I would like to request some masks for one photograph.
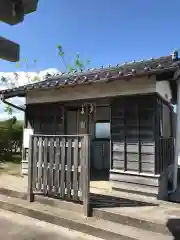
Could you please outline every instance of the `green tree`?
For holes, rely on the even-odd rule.
[[[22,122],[18,121],[17,120],[15,117],[12,118],[5,121],[1,121],[0,124],[0,161],[3,161],[12,160],[12,155],[16,153],[20,153],[21,152],[22,144],[23,126]]]
[[[79,53],[76,54],[73,60],[73,64],[67,63],[65,53],[63,48],[62,45],[58,44],[57,47],[58,52],[58,56],[62,59],[62,61],[64,64],[66,68],[67,73],[72,74],[75,72],[77,72],[82,71],[87,69],[87,68],[90,64],[91,63],[89,59],[88,59],[85,61],[81,60],[83,59],[81,58]]]

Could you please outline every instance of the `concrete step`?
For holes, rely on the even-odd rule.
[[[92,192],[101,195],[106,195],[110,197],[119,199],[119,206],[105,206],[107,207],[98,206],[93,209],[93,217],[105,220],[130,226],[139,228],[145,230],[149,231],[153,231],[164,234],[169,234],[169,228],[171,228],[171,232],[175,230],[173,228],[171,225],[177,226],[178,224],[180,227],[180,211],[179,204],[165,201],[158,200],[154,198],[136,195],[134,194],[126,194],[122,192],[110,191],[112,192],[98,191],[94,188]]]
[[[133,227],[148,231],[152,231],[158,233],[164,234],[165,235],[169,235],[174,234],[174,232],[178,231],[180,237],[180,210],[179,206],[177,207],[168,205],[168,207],[164,205],[165,206],[151,206],[133,207],[103,208],[99,208],[93,209],[93,217],[100,219]]]
[[[171,219],[172,223],[174,216],[173,212],[176,214],[175,221],[179,215],[180,219],[179,204],[168,202],[158,200],[150,197],[146,197],[133,194],[128,194],[117,192],[112,192],[102,191],[95,189],[91,188],[91,192],[95,197],[95,201],[91,202],[93,209],[93,216],[96,218],[110,221],[116,223],[123,224],[134,227],[150,231],[153,231],[164,234],[169,234],[166,224],[170,221],[167,219]],[[35,200],[37,202],[68,211],[72,211],[76,213],[80,213],[83,214],[83,209],[82,205],[64,201],[57,199],[40,196],[35,195]],[[4,188],[0,188],[0,194],[12,197],[23,199],[27,199],[27,194]],[[104,204],[106,207],[103,208]],[[169,213],[166,212],[169,211]]]
[[[68,211],[74,211],[72,212],[83,214],[83,206],[79,204],[76,204],[72,202],[63,201],[55,198],[50,198],[40,195],[35,195],[35,201],[40,203],[45,204],[49,206],[55,207],[60,209],[64,209]],[[28,193],[20,192],[19,192],[15,190],[4,188],[0,188],[0,194],[7,196],[24,200],[27,200],[28,195],[26,194]]]
[[[127,194],[118,192],[110,192],[100,191],[96,189],[91,189],[91,198],[92,216],[95,218],[100,219],[111,222],[138,228],[148,231],[153,231],[155,232],[170,235],[169,231],[166,225],[169,219],[174,218],[173,212],[175,212],[177,216],[175,218],[180,217],[179,204],[172,203],[168,202],[160,201],[156,199],[132,194]],[[70,212],[83,214],[83,207],[82,205],[64,201],[57,199],[35,195],[35,202],[43,204],[52,207],[65,210]],[[0,194],[11,197],[20,199],[25,200],[27,199],[27,193],[17,192],[17,191],[4,188],[0,188]],[[169,213],[166,212],[169,211]]]
[[[160,221],[158,222],[152,221],[152,219],[150,217],[148,220],[148,212],[147,214],[147,218],[143,218],[142,216],[138,214],[139,210],[139,208],[136,209],[137,213],[135,214],[131,214],[129,210],[129,209],[113,208],[102,209],[98,208],[97,209],[93,209],[93,217],[104,220],[114,222],[112,223],[116,223],[128,226],[134,227],[148,231],[152,231],[163,234],[167,235],[171,235],[167,227],[167,222]],[[146,210],[148,210],[152,212],[156,209],[152,208],[147,209],[149,207],[147,207]]]
[[[59,208],[50,206],[46,204],[44,204],[37,202],[30,203],[26,200],[18,199],[20,198],[9,197],[5,195],[0,195],[0,208],[37,219],[67,228],[91,235],[97,237],[107,240],[111,239],[112,240],[140,240],[144,239],[149,240],[155,239],[160,240],[174,240],[173,236],[166,234],[162,234],[149,231],[126,225],[92,217],[90,218],[84,218],[82,214],[75,213],[70,211],[60,210]]]

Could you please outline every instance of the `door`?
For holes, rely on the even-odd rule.
[[[95,174],[95,175],[99,174],[96,172],[107,172],[109,175],[110,163],[110,108],[106,106],[104,107],[96,107],[96,111],[92,112],[94,113],[89,113],[88,111],[84,111],[82,115],[80,110],[78,116],[78,127],[79,125],[78,133],[81,134],[90,134],[91,139],[90,144],[90,157],[91,165],[90,163],[91,169],[91,176]]]
[[[110,168],[110,122],[108,121],[99,121],[95,123],[95,133],[94,138],[92,141],[92,153],[93,169],[99,170],[106,171],[108,172]]]

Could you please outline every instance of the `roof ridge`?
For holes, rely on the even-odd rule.
[[[18,89],[22,91],[30,90],[31,89],[36,88],[36,89],[40,88],[44,89],[49,88],[56,88],[61,86],[70,85],[76,85],[88,83],[88,84],[103,81],[107,82],[118,79],[128,79],[132,77],[139,76],[155,74],[158,74],[164,71],[173,71],[180,67],[180,60],[176,51],[172,55],[164,56],[157,58],[152,58],[145,60],[138,61],[128,62],[114,66],[109,65],[108,67],[94,68],[89,69],[86,71],[76,72],[69,74],[68,73],[56,74],[53,76],[49,75],[43,80],[35,82],[14,88],[10,89],[2,90],[1,93],[4,94],[12,92],[16,92]]]
[[[115,70],[122,67],[134,64],[145,63],[155,61],[162,59],[169,58],[167,57],[172,58],[172,53],[171,55],[163,56],[155,58],[150,58],[139,60],[135,60],[118,64],[117,64],[113,66],[110,63],[107,67],[103,66],[96,68],[89,68],[85,70],[81,71],[75,71],[71,73],[69,72],[60,72],[54,75],[49,76],[46,80],[50,80],[52,76],[53,77],[73,77],[80,76],[86,74],[86,75],[94,73],[97,73],[101,71],[110,71]]]

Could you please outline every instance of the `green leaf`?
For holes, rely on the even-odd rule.
[[[59,43],[57,46],[58,50],[62,50],[62,47]]]
[[[78,69],[83,70],[84,68],[84,66],[82,60],[81,61],[80,57],[78,52],[76,55],[75,61],[75,65]]]
[[[72,73],[76,70],[72,65],[68,64],[67,65],[68,70],[71,74]]]
[[[62,51],[58,53],[59,56],[64,57],[64,52]]]
[[[63,57],[64,56],[64,52],[62,46],[61,45],[57,45],[58,53],[59,56]]]
[[[8,115],[12,115],[13,111],[12,107],[8,105],[6,105],[4,110]]]
[[[37,82],[40,81],[40,77],[38,76],[34,76],[31,81],[33,82]]]
[[[16,64],[16,68],[20,68],[20,62],[17,62]]]

